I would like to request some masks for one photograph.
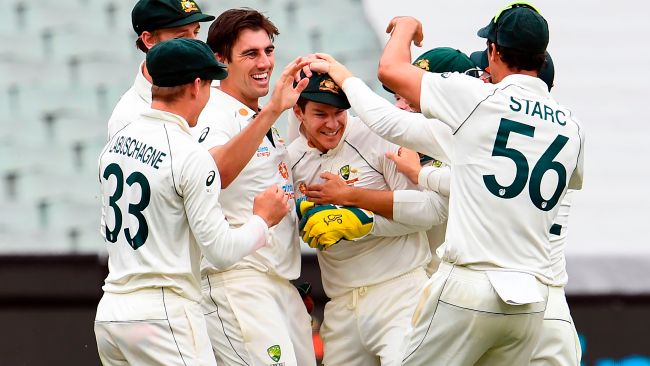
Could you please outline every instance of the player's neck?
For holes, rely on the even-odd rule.
[[[200,112],[196,113],[195,108],[192,104],[186,100],[181,100],[174,102],[163,102],[159,100],[153,100],[151,106],[152,109],[159,110],[174,114],[179,116],[183,118],[187,122],[190,127],[193,127],[198,119]]]

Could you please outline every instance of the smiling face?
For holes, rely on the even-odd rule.
[[[274,65],[274,47],[268,33],[262,29],[255,30],[242,29],[233,45],[230,61],[218,54],[220,60],[228,65],[228,77],[221,81],[221,89],[254,110],[258,109],[258,98],[268,95],[271,75]]]
[[[338,145],[343,135],[347,122],[347,114],[346,109],[342,109],[326,104],[311,101],[307,101],[303,112],[298,105],[294,106],[294,111],[299,120],[302,122],[302,130],[310,145],[316,148],[324,154]]]

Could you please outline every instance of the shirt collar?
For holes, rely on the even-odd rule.
[[[137,95],[145,101],[149,106],[152,102],[152,94],[151,90],[152,86],[152,83],[148,81],[145,77],[143,73],[143,69],[145,64],[144,60],[140,65],[137,72],[134,84],[134,87]]]
[[[249,120],[258,112],[253,110],[235,98],[221,90],[218,86],[212,85],[211,90],[209,103],[213,104],[219,108],[224,108],[228,110],[236,111],[238,118],[243,118]]]
[[[547,85],[544,81],[537,77],[521,74],[510,74],[501,80],[497,85],[504,87],[508,85],[516,85],[531,91],[536,94],[546,97],[550,97],[550,93]]]
[[[162,121],[176,124],[185,132],[189,135],[191,135],[189,125],[187,121],[182,117],[176,114],[169,112],[150,108],[141,114],[141,119],[145,121],[156,122]]]

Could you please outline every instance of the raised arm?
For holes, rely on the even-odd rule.
[[[235,179],[248,163],[268,131],[283,111],[295,105],[300,94],[310,80],[304,78],[294,88],[293,84],[295,74],[310,62],[309,61],[298,58],[285,67],[285,68],[277,82],[269,103],[261,110],[250,124],[225,144],[211,148],[210,153],[217,165],[222,181],[222,187],[226,188]]]

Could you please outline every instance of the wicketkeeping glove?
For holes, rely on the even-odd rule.
[[[311,247],[326,250],[332,245],[338,243],[341,239],[354,240],[364,237],[372,230],[374,223],[374,216],[373,212],[355,207],[339,206],[329,204],[315,206],[304,212],[300,224],[300,230],[304,241]]]

